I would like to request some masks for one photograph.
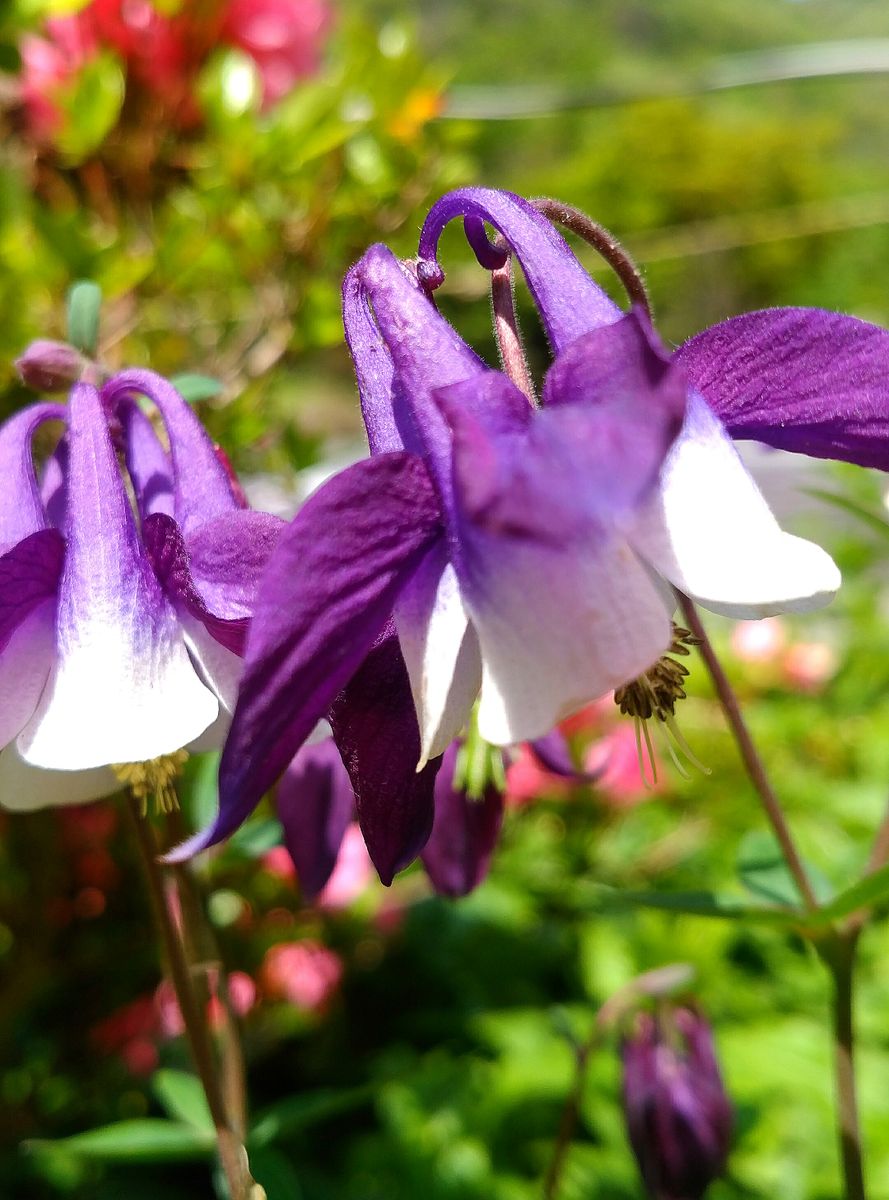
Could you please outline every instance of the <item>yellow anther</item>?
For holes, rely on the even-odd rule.
[[[177,809],[179,805],[175,784],[188,757],[188,752],[183,749],[147,762],[113,764],[111,768],[120,782],[128,788],[133,796],[140,802],[142,815],[147,816],[149,797],[154,797],[156,812],[169,813]]]

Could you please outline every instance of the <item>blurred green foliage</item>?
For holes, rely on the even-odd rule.
[[[106,296],[99,349],[106,362],[218,377],[224,390],[201,400],[202,413],[239,468],[289,476],[359,429],[337,307],[343,270],[375,239],[410,254],[425,207],[440,190],[470,181],[568,199],[623,235],[644,264],[665,335],[677,339],[741,308],[784,303],[824,304],[889,324],[889,304],[879,265],[889,258],[889,81],[883,76],[785,83],[703,96],[689,83],[715,57],[815,40],[889,37],[889,16],[880,2],[734,0],[562,0],[546,6],[502,0],[484,8],[458,1],[342,3],[324,69],[265,116],[232,100],[233,53],[215,53],[199,81],[205,124],[184,136],[155,128],[148,143],[120,133],[121,65],[102,57],[65,100],[74,116],[56,149],[34,145],[11,96],[0,121],[0,415],[27,401],[9,365],[31,337],[63,334],[65,291],[76,278],[97,280]],[[568,1029],[586,1037],[597,1006],[637,972],[676,960],[696,967],[696,992],[713,1020],[739,1122],[729,1178],[711,1189],[714,1200],[830,1200],[838,1194],[826,1025],[827,983],[810,954],[786,927],[613,904],[616,892],[715,893],[750,902],[735,869],[743,839],[765,825],[698,667],[681,729],[711,771],[620,809],[587,788],[511,812],[490,881],[457,905],[429,897],[417,872],[339,912],[313,913],[256,858],[277,833],[266,813],[204,870],[228,965],[255,976],[268,946],[282,940],[319,939],[344,958],[345,984],[328,1011],[312,1016],[281,1003],[263,1003],[244,1023],[253,1106],[267,1135],[252,1156],[272,1200],[537,1200],[573,1071]],[[175,1074],[150,1082],[98,1047],[94,1029],[111,1014],[152,991],[159,978],[137,864],[124,828],[107,833],[112,872],[98,888],[94,846],[78,843],[58,813],[4,818],[0,856],[0,1099],[4,1112],[0,1193],[17,1199],[211,1196],[205,1135],[192,1129]],[[809,860],[836,890],[860,872],[885,803],[889,770],[885,540],[871,527],[822,503],[792,527],[817,537],[842,563],[847,583],[829,612],[790,624],[793,637],[832,645],[841,667],[824,691],[801,695],[763,668],[732,663],[755,732]],[[620,1124],[616,1058],[611,1045],[593,1057],[560,1200],[631,1200],[641,1194]],[[889,1196],[887,927],[882,919],[864,938],[859,1015],[862,1102],[873,1200]],[[648,95],[653,81],[675,94],[507,122],[434,119],[461,87],[554,84]],[[481,349],[491,353],[484,280],[454,231],[443,245],[449,277],[441,305]],[[129,1126],[143,1150],[139,1166],[109,1164],[107,1150],[41,1144],[118,1121],[177,1121],[176,1127]],[[18,39],[47,9],[35,0],[16,0],[0,9],[0,65],[15,79]],[[879,510],[880,481],[853,470],[837,471],[829,486]],[[212,806],[213,761],[191,764],[192,801]],[[166,1071],[189,1069],[181,1038],[161,1044]],[[541,362],[544,340],[528,311],[523,325]]]

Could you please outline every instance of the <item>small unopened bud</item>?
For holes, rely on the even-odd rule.
[[[66,343],[50,340],[39,339],[32,342],[15,362],[15,366],[23,383],[28,387],[39,392],[54,393],[67,391],[80,377],[84,366],[84,359],[74,347]]]
[[[652,1200],[701,1200],[709,1184],[723,1172],[731,1143],[732,1111],[717,1064],[710,1028],[702,1016],[687,1008],[660,1011],[657,1018],[648,1013],[638,1014],[632,1034],[625,1038],[622,1046],[624,1111],[628,1135],[648,1193]]]

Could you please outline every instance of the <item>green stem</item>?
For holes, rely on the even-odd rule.
[[[813,913],[818,907],[818,902],[780,804],[742,715],[738,700],[715,652],[693,602],[681,592],[676,591],[688,627],[698,640],[700,653],[704,660],[750,779],[760,798],[801,897],[807,909]]]
[[[823,956],[832,978],[833,987],[832,1002],[834,1069],[840,1155],[843,1175],[845,1200],[866,1200],[862,1153],[862,1143],[857,1102],[854,1057],[854,971],[858,937],[858,930],[838,936],[835,942]]]
[[[162,869],[157,859],[158,849],[150,822],[141,816],[139,802],[131,797],[129,807],[144,869],[153,911],[162,939],[171,981],[177,998],[193,1060],[205,1094],[216,1133],[220,1163],[225,1174],[232,1200],[249,1200],[254,1186],[248,1170],[245,1150],[229,1119],[219,1079],[211,1040],[197,998],[183,944],[166,901]]]

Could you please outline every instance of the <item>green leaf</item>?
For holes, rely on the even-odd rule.
[[[889,900],[889,863],[837,895],[816,914],[817,923],[827,923],[843,918],[863,907],[875,905]]]
[[[160,1162],[205,1159],[212,1156],[215,1146],[215,1137],[213,1133],[202,1132],[190,1126],[157,1118],[144,1118],[124,1121],[56,1141],[35,1140],[26,1144],[35,1151],[61,1149],[80,1158],[103,1162]]]
[[[763,900],[794,910],[800,911],[802,899],[792,876],[787,866],[780,846],[774,835],[765,830],[755,830],[743,837],[738,853],[737,868],[740,881],[749,892]],[[829,901],[833,893],[831,883],[807,862],[806,869],[816,898],[820,901]]]
[[[248,1147],[252,1149],[265,1147],[280,1137],[303,1129],[315,1123],[351,1110],[368,1101],[374,1092],[368,1084],[349,1089],[323,1089],[313,1092],[288,1098],[264,1110],[256,1119],[247,1139]]]
[[[60,98],[65,114],[65,121],[57,136],[58,145],[63,154],[73,162],[82,162],[99,147],[118,120],[123,102],[125,86],[120,61],[111,53],[102,53],[79,69],[69,85],[61,90]]]
[[[159,1102],[170,1117],[182,1121],[201,1132],[214,1134],[214,1127],[201,1082],[196,1075],[172,1069],[161,1069],[154,1074],[151,1081],[153,1089]]]
[[[102,293],[98,285],[91,281],[78,281],[69,290],[67,300],[67,321],[68,341],[82,352],[90,356],[95,356],[97,347]]]
[[[257,858],[283,842],[283,831],[280,822],[274,818],[262,818],[254,820],[243,826],[229,839],[228,846],[251,858]]]
[[[194,373],[182,373],[171,377],[170,381],[186,401],[193,404],[216,397],[222,392],[222,385],[218,380],[205,375]]]
[[[883,537],[889,537],[889,519],[883,514],[847,496],[818,488],[802,489],[807,494],[824,502],[830,504],[847,512],[861,521]]]
[[[799,914],[773,905],[757,905],[746,903],[736,897],[706,891],[686,892],[631,892],[619,891],[610,896],[605,908],[640,907],[712,918],[735,920],[749,920],[782,923],[797,919]]]

